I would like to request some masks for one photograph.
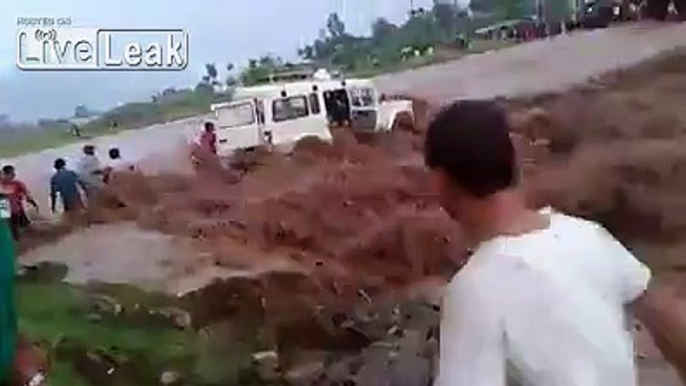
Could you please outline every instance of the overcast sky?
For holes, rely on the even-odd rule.
[[[241,65],[249,58],[268,52],[294,59],[297,48],[312,41],[325,24],[327,15],[334,10],[341,15],[349,31],[356,33],[368,33],[371,22],[378,17],[385,17],[394,22],[403,22],[411,0],[51,0],[0,0],[2,4],[0,15],[0,113],[8,113],[15,119],[31,119],[69,115],[77,104],[84,103],[93,108],[108,108],[119,102],[147,98],[155,91],[170,85],[183,86],[194,84],[201,77],[206,62],[216,62],[221,70],[228,61]],[[190,59],[187,70],[180,72],[153,73],[149,72],[43,72],[21,72],[15,66],[17,17],[71,17],[73,26],[119,28],[184,28],[189,34]],[[433,0],[414,0],[415,6],[429,6]]]

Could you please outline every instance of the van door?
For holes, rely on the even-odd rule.
[[[308,136],[316,137],[325,142],[332,142],[332,137],[329,129],[321,93],[316,92],[276,98],[271,101],[269,121],[265,128],[265,133],[271,137],[273,145],[280,151],[289,152],[297,141]]]
[[[413,108],[413,102],[410,100],[388,100],[380,103],[378,109],[378,114],[377,131],[390,131],[394,126],[398,117],[402,114],[409,116],[414,123]]]
[[[372,132],[376,130],[378,118],[378,100],[375,89],[366,87],[358,87],[352,86],[347,88],[349,100],[351,121],[350,124],[352,130],[363,132]]]
[[[258,118],[261,113],[258,109],[258,105],[259,101],[252,100],[236,101],[219,105],[212,106],[217,120],[217,129],[216,133],[217,137],[218,152],[220,156],[225,156],[230,154],[237,149],[250,149],[264,144],[264,139],[262,133],[262,128]]]

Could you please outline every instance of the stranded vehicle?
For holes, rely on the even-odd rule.
[[[248,150],[261,146],[266,146],[281,152],[290,152],[296,142],[305,137],[312,136],[327,142],[333,141],[329,125],[345,125],[357,133],[381,133],[390,131],[399,115],[404,114],[412,117],[412,100],[398,100],[386,101],[380,96],[372,81],[359,79],[331,79],[330,75],[318,71],[314,78],[292,82],[276,83],[237,89],[234,96],[235,101],[211,105],[211,108],[215,115],[219,156],[228,156],[238,149]]]

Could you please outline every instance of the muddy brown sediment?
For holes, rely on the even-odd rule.
[[[205,255],[212,255],[212,264],[235,268],[243,264],[250,265],[234,254],[238,247],[252,250],[256,254],[287,256],[316,278],[332,283],[319,283],[321,287],[332,293],[348,291],[355,294],[357,289],[372,286],[378,290],[404,284],[429,275],[443,275],[453,273],[456,266],[449,257],[462,249],[456,227],[438,208],[430,190],[427,172],[423,168],[420,154],[422,130],[401,120],[397,132],[375,140],[370,144],[362,144],[348,131],[341,129],[334,130],[334,144],[327,144],[310,137],[297,144],[292,157],[261,152],[242,156],[240,171],[219,169],[210,158],[195,154],[200,164],[194,176],[162,175],[146,177],[133,173],[118,175],[113,181],[113,189],[126,206],[126,210],[97,207],[105,219],[116,220],[123,214],[135,213],[139,225],[175,235],[194,238]],[[416,113],[421,124],[426,121],[425,107],[419,102]],[[351,280],[350,285],[340,284]]]
[[[310,275],[335,276],[358,284],[351,287],[400,287],[426,276],[450,276],[467,254],[456,227],[436,205],[422,161],[423,132],[436,108],[416,99],[414,126],[402,118],[393,133],[372,139],[356,138],[345,130],[335,129],[333,146],[309,137],[297,144],[292,158],[260,151],[243,155],[229,172],[195,149],[191,152],[201,164],[194,174],[118,175],[113,182],[117,196],[127,204],[124,210],[109,202],[91,213],[91,220],[102,222],[134,220],[142,227],[196,240],[203,257],[196,264],[251,269],[251,260],[270,259],[276,255],[285,257]],[[524,154],[525,178],[532,204],[538,206],[551,204],[568,212],[600,221],[632,246],[646,252],[644,259],[659,265],[665,263],[654,252],[665,246],[674,254],[685,228],[680,190],[684,185],[685,152],[682,144],[686,131],[686,121],[680,102],[686,93],[685,53],[679,51],[634,68],[602,77],[591,85],[557,95],[551,94],[531,99],[504,102],[511,110],[520,153]]]

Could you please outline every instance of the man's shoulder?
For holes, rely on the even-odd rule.
[[[71,170],[60,170],[62,171],[55,172],[51,178],[52,181],[59,181],[61,180],[74,178],[78,178],[78,174],[75,171]]]
[[[473,255],[469,262],[462,267],[452,278],[449,282],[447,289],[450,291],[454,291],[462,293],[480,292],[490,286],[491,279],[494,274],[494,266],[485,262],[478,256]]]
[[[554,219],[553,223],[556,229],[556,233],[562,236],[572,238],[579,241],[586,240],[590,241],[605,237],[609,232],[600,224],[591,220],[566,214],[556,213]]]
[[[566,223],[574,225],[583,227],[596,228],[601,226],[597,222],[577,216],[557,211],[550,209],[548,213],[556,218],[560,219]]]

